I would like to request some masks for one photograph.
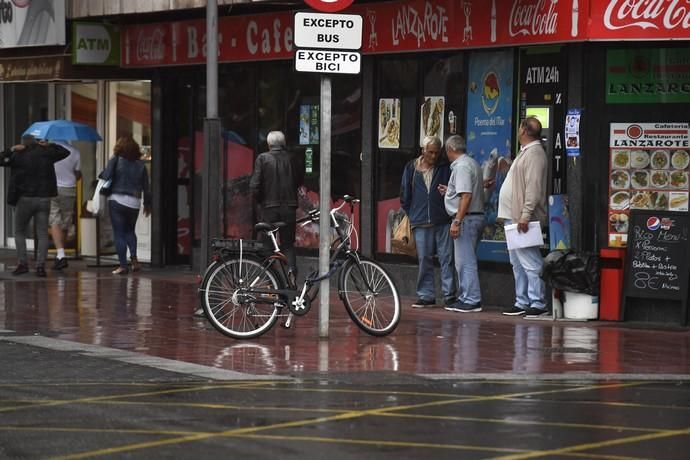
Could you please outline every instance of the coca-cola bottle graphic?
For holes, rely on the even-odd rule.
[[[495,0],[492,0],[491,13],[491,43],[496,42],[496,9]]]
[[[571,36],[573,37],[577,37],[578,33],[579,6],[578,0],[573,0],[572,11],[572,15]]]

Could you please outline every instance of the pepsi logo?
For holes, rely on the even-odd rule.
[[[657,217],[649,217],[647,220],[647,228],[651,231],[653,231],[658,230],[661,226],[661,220]]]
[[[643,131],[642,127],[636,124],[632,124],[627,128],[626,132],[627,136],[631,138],[632,139],[637,139],[641,137],[643,133]]]

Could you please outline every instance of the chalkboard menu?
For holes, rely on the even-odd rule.
[[[624,295],[633,297],[667,299],[681,301],[686,309],[689,275],[689,252],[690,216],[687,212],[648,211],[632,210],[630,218],[625,272]]]

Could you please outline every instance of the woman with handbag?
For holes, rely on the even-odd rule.
[[[148,173],[144,163],[141,159],[142,153],[139,144],[129,135],[118,139],[112,156],[99,178],[111,184],[101,189],[101,193],[108,195],[108,205],[114,236],[116,250],[120,266],[111,273],[120,275],[129,273],[127,261],[127,247],[130,254],[132,271],[138,271],[140,267],[137,257],[137,238],[135,230],[143,196],[144,216],[150,215],[151,209],[151,196]]]

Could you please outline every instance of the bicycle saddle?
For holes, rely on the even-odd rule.
[[[274,231],[278,229],[287,225],[285,222],[276,222],[272,223],[260,222],[255,225],[254,229],[257,231]]]

